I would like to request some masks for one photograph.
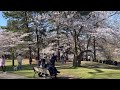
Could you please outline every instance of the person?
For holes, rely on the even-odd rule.
[[[68,54],[66,52],[65,57],[65,64],[68,60]]]
[[[62,64],[64,64],[65,60],[64,54],[61,56],[61,60]]]
[[[41,77],[43,77],[43,75],[48,76],[47,70],[47,66],[45,58],[43,58],[42,60],[41,58],[41,63],[40,67],[42,68],[41,73],[37,74]]]
[[[54,65],[49,62],[47,65],[48,70],[51,76],[55,75],[56,77],[57,73],[60,73],[55,66],[52,66]]]
[[[38,66],[42,65],[41,64],[41,57],[38,61]]]
[[[88,60],[89,62],[91,57],[89,56],[88,56]]]
[[[22,61],[23,59],[21,54],[20,53],[17,57],[18,65],[18,70],[22,70]]]
[[[50,61],[53,66],[55,66],[55,61],[57,61],[57,57],[58,56],[54,55],[54,53],[53,53],[51,58]]]
[[[2,55],[0,59],[0,67],[1,67],[3,72],[6,73],[5,70],[6,72],[5,67],[5,59],[3,55]]]

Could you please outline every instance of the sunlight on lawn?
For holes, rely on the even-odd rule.
[[[83,61],[82,63],[82,67],[74,68],[72,66],[72,62],[67,62],[67,64],[63,65],[60,64],[62,63],[56,63],[56,66],[61,73],[57,76],[59,77],[60,76],[71,76],[76,78],[87,79],[120,79],[120,71],[119,67],[113,66],[114,65],[109,65],[93,62],[89,62]],[[32,69],[32,66],[29,65],[29,61],[28,60],[24,60],[23,63],[23,70],[19,71],[14,71],[11,69],[10,69],[11,71],[10,72],[21,75],[27,76],[29,78],[33,78],[34,72]],[[12,63],[11,60],[7,60],[6,63],[7,68],[13,68],[11,67]],[[17,65],[16,59],[15,61],[15,65]],[[97,68],[94,66],[98,66]],[[36,63],[35,60],[34,63]],[[38,77],[37,74],[36,76]]]

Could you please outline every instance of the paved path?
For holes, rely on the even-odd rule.
[[[6,72],[8,73],[4,73],[0,72],[0,79],[27,79],[27,77],[18,75],[12,73]]]
[[[4,73],[0,71],[0,79],[47,79],[43,77],[29,78],[27,78],[27,77],[15,74],[9,72],[5,73]],[[63,75],[65,76],[61,75],[58,75],[57,79],[81,79],[79,78],[73,78],[73,76],[69,75]],[[50,79],[49,77],[48,79]]]

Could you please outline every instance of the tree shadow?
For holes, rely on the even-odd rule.
[[[91,74],[103,73],[104,71],[97,69],[93,69],[97,72],[87,72]]]
[[[86,63],[88,64],[83,64],[79,67],[74,67],[70,64],[67,64],[62,66],[58,64],[56,67],[58,69],[76,69],[81,67],[91,69],[95,69],[97,71],[98,70],[99,73],[100,71],[98,69],[95,68],[105,69],[109,69],[120,70],[120,67],[119,66],[115,66],[111,65],[110,66],[103,64],[95,63],[97,64],[92,64]],[[36,64],[28,65],[30,64],[24,64],[26,65],[22,65],[24,71],[25,70],[33,70],[33,67],[38,65]],[[13,67],[11,66],[13,65],[9,65],[7,66],[6,67],[6,71],[14,71]],[[0,69],[1,71],[1,67]]]
[[[119,66],[115,66],[111,65],[110,66],[103,64],[106,66],[104,66],[98,64],[94,65],[84,65],[80,67],[92,69],[96,68],[105,69],[111,69],[116,70],[120,70],[120,67]]]
[[[27,65],[22,65],[22,69],[25,70],[33,70],[33,67],[37,65],[35,64],[31,64],[33,65],[25,64]],[[7,65],[6,67],[6,71],[14,71],[13,66],[11,65]],[[0,72],[2,70],[0,67]]]
[[[79,67],[68,66],[70,67],[57,67],[57,69],[77,69]]]
[[[80,78],[68,77],[58,77],[55,79],[80,79]]]
[[[99,63],[95,63],[94,65],[94,62],[89,63],[81,64],[81,66],[79,67],[73,67],[73,66],[69,64],[67,65],[59,66],[56,68],[61,69],[76,69],[82,67],[83,68],[94,69],[98,70],[95,68],[106,69],[111,69],[116,70],[120,70],[120,66],[111,65]]]

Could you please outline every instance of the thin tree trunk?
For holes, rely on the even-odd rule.
[[[30,66],[32,62],[32,55],[31,46],[29,46],[29,62]]]
[[[14,51],[12,47],[12,65],[14,68],[14,57],[15,59],[14,55]]]
[[[96,48],[95,41],[95,35],[93,41],[94,39],[94,61],[96,61],[96,50],[95,46]]]
[[[40,55],[39,54],[40,50],[39,45],[39,36],[37,28],[36,28],[37,40],[37,59],[40,60]]]
[[[77,67],[77,34],[75,29],[74,32],[74,51],[75,49],[74,53],[73,66],[76,67]]]
[[[31,32],[29,31],[28,22],[28,18],[27,11],[25,11],[25,23],[27,31],[27,33]],[[31,46],[29,44],[29,62],[30,66],[32,62],[32,55]],[[28,41],[32,40],[31,39],[30,34],[28,37]]]
[[[59,38],[59,29],[58,31],[59,27],[58,26],[57,33],[57,40],[58,38],[57,43],[57,48],[58,46],[57,53],[57,58],[58,56],[57,60],[60,61],[60,56],[59,45],[60,45]]]
[[[77,47],[79,39],[78,38],[80,33],[83,28],[83,25],[79,30],[78,34],[77,32],[74,28],[74,46],[75,50],[74,55],[73,66],[75,67],[80,66],[81,62],[81,59],[79,59],[78,54],[78,48]],[[73,35],[73,34],[72,33],[72,35]]]

